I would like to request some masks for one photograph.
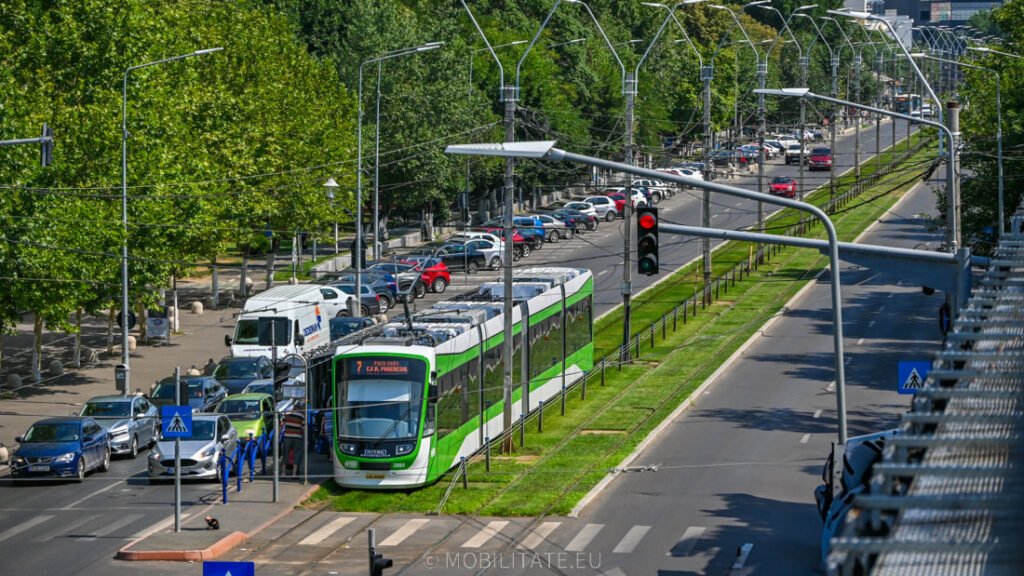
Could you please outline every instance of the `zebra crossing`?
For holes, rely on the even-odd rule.
[[[701,526],[687,531],[680,543],[666,545],[661,538],[652,538],[658,531],[647,525],[619,525],[588,522],[574,518],[546,518],[538,522],[532,518],[467,518],[459,516],[425,517],[406,515],[388,515],[336,512],[311,513],[292,524],[285,533],[274,533],[262,544],[250,542],[247,550],[231,559],[252,561],[273,573],[275,566],[282,570],[295,567],[299,558],[313,565],[341,565],[364,556],[368,528],[374,528],[377,551],[395,560],[396,566],[412,566],[428,557],[446,559],[506,555],[533,556],[564,552],[589,558],[592,566],[577,573],[625,575],[618,566],[632,554],[655,552],[679,557],[690,554],[706,530]],[[320,574],[315,569],[308,574]]]

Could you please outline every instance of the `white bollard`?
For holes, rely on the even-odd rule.
[[[203,315],[203,306],[202,302],[198,301],[194,301],[191,305],[190,310],[192,314],[199,315]]]
[[[133,336],[129,335],[128,338],[128,347],[129,351],[133,351],[136,350],[137,345],[136,338]]]

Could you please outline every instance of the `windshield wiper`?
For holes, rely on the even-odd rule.
[[[409,413],[412,407],[412,403],[410,402],[405,409],[405,410],[393,423],[374,443],[374,447],[379,447],[381,443],[385,440],[387,436],[391,434]]]

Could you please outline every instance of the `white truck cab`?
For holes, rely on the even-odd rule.
[[[272,350],[269,341],[271,324],[276,326],[275,343],[278,359],[290,354],[301,354],[330,341],[329,320],[337,303],[326,301],[321,285],[280,285],[248,299],[237,318],[233,336],[225,335],[225,344],[230,346],[232,357],[272,357]],[[261,345],[261,328],[264,333]]]

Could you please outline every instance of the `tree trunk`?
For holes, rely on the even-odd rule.
[[[107,354],[112,356],[114,347],[114,336],[113,329],[116,317],[116,312],[113,306],[109,309],[108,320],[107,343]]]
[[[75,322],[77,330],[75,336],[74,355],[73,360],[75,368],[81,368],[81,344],[82,322],[82,307],[77,307],[75,315]]]
[[[39,313],[35,313],[34,322],[34,337],[33,350],[31,364],[31,370],[34,382],[41,382],[41,362],[43,327],[43,318]]]
[[[139,338],[138,343],[140,344],[145,341],[147,336],[146,329],[146,322],[147,310],[143,303],[139,302],[137,305],[137,321],[139,333]]]

